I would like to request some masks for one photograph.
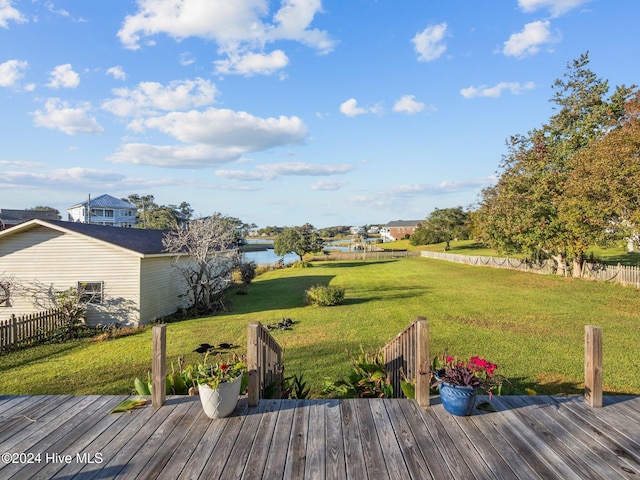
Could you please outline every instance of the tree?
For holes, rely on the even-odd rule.
[[[46,206],[36,206],[31,208],[27,209],[27,211],[35,211],[46,212],[50,212],[56,215],[59,219],[61,218],[59,210],[56,209],[52,207]]]
[[[184,224],[192,218],[193,210],[188,202],[181,202],[180,205],[157,205],[154,195],[144,195],[132,194],[122,200],[134,204],[137,209],[137,216],[136,220],[138,228],[168,230]]]
[[[237,219],[225,216],[219,213],[215,213],[209,217],[193,220],[183,227],[177,228],[167,233],[162,241],[166,251],[177,255],[175,266],[185,280],[188,287],[188,294],[196,314],[201,314],[226,309],[222,294],[233,283],[232,273],[241,264],[241,256],[237,248],[237,236],[238,226]]]
[[[607,99],[608,85],[587,68],[589,61],[587,52],[568,66],[564,77],[554,82],[555,96],[551,99],[557,111],[546,124],[523,135],[512,136],[508,143],[508,152],[502,160],[502,172],[497,184],[483,191],[479,209],[473,216],[475,230],[482,241],[501,251],[526,253],[532,256],[546,255],[554,258],[558,266],[558,273],[564,274],[567,258],[573,259],[573,275],[580,276],[585,252],[592,239],[559,217],[559,213],[564,197],[565,186],[573,167],[572,158],[593,142],[598,140],[616,124],[624,113],[624,103],[632,91],[624,86],[617,88],[614,94]]]
[[[323,246],[323,240],[316,232],[312,225],[306,224],[299,227],[285,227],[283,231],[274,238],[274,254],[282,256],[288,253],[296,253],[302,262],[304,254],[321,251]]]
[[[468,238],[468,231],[467,224],[469,216],[460,205],[459,207],[440,209],[436,208],[429,216],[414,232],[410,238],[411,245],[423,245],[433,243],[446,242],[445,250],[450,250],[450,241],[456,238]]]
[[[571,159],[572,173],[566,184],[565,199],[560,210],[561,219],[595,243],[606,246],[615,240],[627,239],[630,251],[634,250],[640,224],[640,89],[626,104],[624,115],[618,127],[611,130],[600,140],[589,145]]]

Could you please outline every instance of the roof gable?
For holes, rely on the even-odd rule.
[[[90,203],[92,208],[98,207],[101,208],[109,208],[132,209],[136,209],[136,206],[130,203],[107,194],[103,194],[103,195],[90,199]],[[69,208],[73,208],[81,206],[86,206],[89,202],[89,200],[73,205]]]
[[[409,221],[402,220],[398,220],[396,221],[392,221],[386,224],[385,226],[389,228],[398,227],[416,227],[420,224],[424,222],[424,220],[407,220]]]
[[[164,230],[156,230],[115,227],[75,222],[58,221],[50,220],[38,220],[40,219],[27,222],[20,225],[4,231],[0,233],[0,237],[6,235],[18,234],[29,229],[33,225],[39,225],[56,229],[57,230],[68,231],[89,237],[144,255],[167,253],[164,248],[162,241],[166,233]]]

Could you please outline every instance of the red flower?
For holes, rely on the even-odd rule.
[[[226,372],[229,368],[229,365],[225,363],[221,363],[219,367],[222,372]]]

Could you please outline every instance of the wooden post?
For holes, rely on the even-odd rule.
[[[585,391],[584,395],[586,404],[592,407],[602,407],[603,401],[602,380],[602,359],[603,355],[602,346],[602,328],[594,326],[585,326]]]
[[[16,315],[12,313],[11,316],[11,347],[16,347],[18,343],[17,321]]]
[[[247,336],[247,357],[248,379],[248,403],[249,407],[253,407],[258,406],[260,394],[260,379],[258,367],[258,337],[261,326],[259,322],[253,321],[248,325]]]
[[[417,329],[416,342],[417,340],[416,351],[416,369],[415,367],[416,376],[415,397],[419,406],[425,408],[430,406],[430,376],[428,373],[430,366],[430,350],[429,325],[427,319],[418,316],[416,325]]]
[[[164,404],[166,399],[166,325],[162,324],[153,326],[152,331],[152,406],[157,409]]]

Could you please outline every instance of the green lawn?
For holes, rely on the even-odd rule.
[[[609,248],[591,247],[587,252],[587,256],[593,255],[596,260],[606,264],[615,265],[619,263],[623,265],[634,266],[640,266],[640,253],[627,253],[625,244]],[[449,253],[464,255],[502,257],[508,256],[479,243],[474,240],[451,241]],[[422,250],[437,252],[444,252],[445,243],[416,246],[412,246],[408,240],[398,240],[400,241],[386,243],[381,245],[382,248],[391,250],[395,249]],[[513,258],[525,258],[527,255],[508,255]]]
[[[235,296],[233,313],[169,324],[167,328],[168,362],[185,353],[187,360],[196,360],[200,355],[190,352],[201,343],[229,342],[240,345],[238,352],[244,351],[247,324],[254,319],[268,325],[290,316],[296,323],[291,331],[273,331],[273,336],[285,349],[286,374],[303,373],[317,397],[326,376],[334,380],[348,373],[349,363],[345,350],[357,353],[362,345],[366,349],[380,348],[417,316],[425,316],[430,322],[432,354],[446,350],[458,356],[481,355],[498,364],[500,372],[513,380],[513,393],[523,393],[525,388],[531,388],[541,394],[580,394],[583,380],[584,325],[597,325],[604,329],[604,393],[640,393],[640,355],[637,348],[640,343],[640,294],[636,289],[581,280],[462,265],[417,257],[384,261],[315,263],[312,268],[275,270],[257,277],[246,296]],[[80,341],[68,344],[39,346],[0,357],[0,394],[116,394],[129,392],[135,376],[145,377],[151,362],[151,329],[137,335],[100,342]],[[321,308],[305,306],[304,293],[310,286],[329,283],[346,286],[345,305]]]

